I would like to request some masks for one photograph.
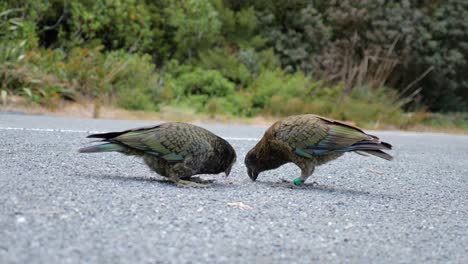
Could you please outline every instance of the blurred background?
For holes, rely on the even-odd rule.
[[[468,2],[464,0],[429,1],[419,0],[388,1],[346,0],[339,1],[303,0],[278,1],[274,0],[182,0],[178,1],[96,0],[67,1],[61,0],[2,0],[0,4],[0,90],[2,107],[36,105],[58,112],[67,104],[91,105],[93,116],[98,118],[105,107],[152,112],[178,111],[179,115],[190,114],[249,120],[255,117],[275,118],[298,113],[313,113],[348,121],[367,128],[421,129],[425,128],[464,131],[468,129]]]

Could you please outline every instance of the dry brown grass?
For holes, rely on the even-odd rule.
[[[134,111],[127,110],[106,105],[101,108],[101,113],[100,118],[111,119],[143,120],[174,121],[202,123],[217,123],[240,124],[246,124],[268,126],[281,118],[265,114],[252,118],[238,118],[226,116],[212,116],[205,114],[195,113],[194,111],[177,109],[168,107],[162,108],[160,112]],[[54,109],[47,108],[39,104],[33,104],[28,100],[22,97],[10,97],[10,104],[6,104],[0,105],[0,111],[11,111],[20,112],[28,114],[47,114],[59,116],[63,116],[85,118],[93,118],[94,103],[80,103],[61,101],[60,106]],[[381,124],[378,129],[389,130],[397,130],[427,132],[440,132],[456,134],[468,134],[468,130],[453,126],[437,127],[425,125],[421,122],[431,114],[426,112],[410,113],[415,121],[403,127],[398,127],[386,124]],[[344,121],[349,124],[356,125],[352,121]],[[373,127],[362,127],[366,129],[376,129]]]
[[[268,125],[273,123],[276,119],[267,117],[243,118],[238,118],[221,115],[211,116],[213,115],[196,113],[193,110],[179,109],[171,107],[162,107],[160,112],[139,111],[127,110],[108,105],[103,105],[100,109],[100,113],[99,118],[112,119],[147,120],[173,121],[203,123],[231,123],[245,124]],[[0,111],[9,112],[20,112],[28,114],[49,114],[59,116],[63,116],[85,118],[93,118],[95,104],[91,102],[85,103],[79,103],[68,101],[61,101],[57,107],[53,108],[46,107],[40,104],[32,103],[29,100],[19,96],[9,96],[9,104],[0,104]]]

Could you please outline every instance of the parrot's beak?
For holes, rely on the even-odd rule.
[[[250,168],[247,168],[248,175],[252,181],[256,181],[257,178],[259,173],[255,171]]]
[[[231,171],[232,167],[233,164],[232,164],[225,170],[225,174],[227,178],[228,177]]]

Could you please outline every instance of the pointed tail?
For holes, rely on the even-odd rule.
[[[391,160],[393,160],[393,156],[383,151],[379,150],[364,150],[363,152],[367,153],[368,154],[376,156],[390,161]]]
[[[78,152],[83,153],[89,153],[106,152],[110,152],[121,151],[125,150],[125,147],[122,146],[117,144],[111,143],[106,143],[104,144],[96,145],[83,148],[79,149]]]
[[[350,146],[347,150],[348,151],[354,151],[359,154],[363,152],[367,154],[373,155],[387,160],[392,160],[393,158],[391,155],[381,150],[388,150],[392,149],[392,145],[388,143],[384,142],[377,141],[371,140],[364,140]]]

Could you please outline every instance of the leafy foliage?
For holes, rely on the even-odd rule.
[[[85,98],[96,100],[96,104],[111,103],[130,109],[156,111],[165,106],[183,107],[215,115],[254,116],[258,114],[278,116],[309,112],[326,115],[341,119],[351,119],[373,126],[382,120],[403,127],[416,120],[424,122],[423,114],[407,115],[403,111],[468,111],[468,80],[465,76],[468,69],[468,5],[465,0],[425,1],[408,0],[398,1],[367,0],[319,1],[297,0],[293,1],[211,0],[154,1],[119,0],[113,1],[7,0],[0,3],[0,90],[2,96],[13,94],[25,96],[36,102],[54,106],[61,100],[81,100]]]
[[[198,111],[203,112],[207,111],[211,113],[227,113],[225,114],[235,113],[240,111],[233,101],[228,100],[235,97],[234,84],[224,77],[220,72],[213,70],[206,70],[196,67],[179,66],[177,62],[173,62],[171,72],[165,75],[165,82],[166,90],[170,90],[172,93],[170,97],[171,104],[194,108]]]
[[[310,1],[300,0],[288,2],[284,1],[252,2],[258,9],[261,32],[269,41],[269,45],[273,46],[280,57],[283,68],[289,71],[301,70],[320,78],[325,78],[333,82],[346,81],[357,72],[355,68],[348,65],[359,65],[363,60],[378,63],[391,59],[397,62],[383,81],[387,85],[402,91],[401,96],[409,96],[415,92],[419,94],[420,101],[413,100],[413,104],[421,101],[429,105],[432,110],[458,110],[467,109],[466,79],[465,75],[468,52],[468,23],[466,19],[468,4],[462,0],[436,1],[368,1],[364,0],[328,1]],[[372,74],[365,81],[380,77]],[[390,52],[383,57],[381,51]]]
[[[115,49],[122,48],[126,50],[137,50],[139,45],[142,50],[148,49],[151,44],[152,32],[150,26],[150,15],[145,5],[136,1],[126,1],[122,0],[112,1],[104,1],[74,1],[70,2],[70,11],[71,15],[67,22],[70,28],[66,33],[74,35],[67,37],[74,41],[71,45],[82,45],[87,41],[95,39],[100,39],[101,43],[110,49]]]
[[[209,1],[187,0],[180,1],[172,1],[170,6],[166,9],[169,16],[168,24],[176,30],[173,34],[177,48],[176,49],[175,58],[180,59],[192,59],[196,54],[198,50],[209,48],[211,44],[213,44],[220,31],[221,25],[217,13],[212,5]]]
[[[11,34],[1,35],[2,44],[0,50],[0,89],[9,93],[24,95],[28,97],[33,101],[51,106],[55,106],[61,98],[75,100],[80,96],[102,99],[113,94],[119,104],[134,109],[155,109],[157,84],[157,78],[154,65],[151,61],[151,57],[147,55],[133,55],[120,51],[102,53],[102,47],[98,46],[93,48],[73,48],[66,53],[59,49],[50,49],[38,48],[33,24],[16,17],[12,18],[4,17],[10,14],[14,14],[16,10],[5,11],[0,27],[5,27],[10,24],[15,24],[0,32],[9,30]],[[129,102],[132,94],[141,99]],[[131,91],[128,87],[132,87]]]

